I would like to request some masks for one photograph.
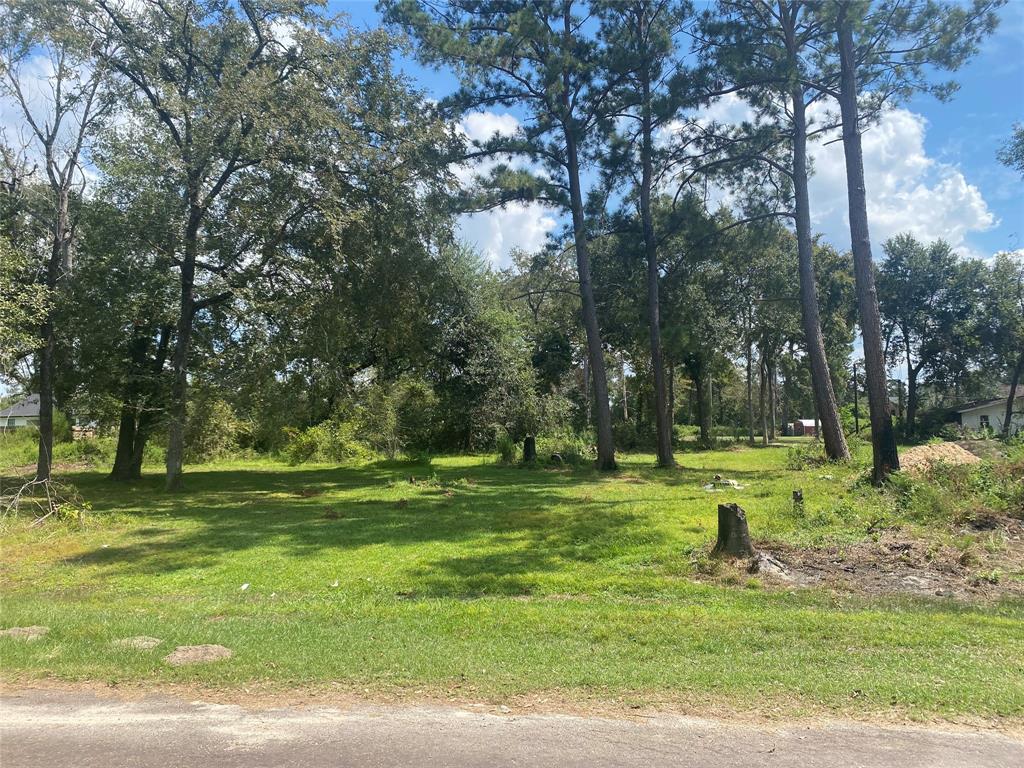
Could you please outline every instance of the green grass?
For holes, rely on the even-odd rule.
[[[42,624],[52,633],[34,644],[0,639],[0,660],[4,678],[121,681],[239,687],[252,684],[299,688],[330,683],[376,691],[415,691],[492,698],[553,692],[570,699],[711,704],[744,709],[865,713],[892,710],[912,716],[1021,717],[1024,713],[1024,605],[1012,602],[982,605],[909,598],[867,599],[815,590],[775,590],[694,582],[694,567],[713,539],[717,502],[736,499],[747,510],[753,536],[807,545],[862,539],[869,524],[879,519],[905,524],[922,535],[939,535],[934,520],[914,517],[860,480],[864,465],[788,470],[785,448],[681,454],[679,471],[654,470],[652,456],[625,456],[620,472],[605,476],[588,469],[554,471],[501,466],[479,456],[436,459],[431,467],[382,463],[358,468],[291,467],[267,461],[191,467],[184,494],[163,494],[156,473],[129,487],[109,483],[99,471],[70,476],[94,508],[84,529],[62,524],[29,529],[23,520],[5,524],[1,570],[2,626]],[[232,660],[201,667],[171,669],[160,660],[175,644],[222,643],[236,651]],[[109,641],[139,633],[161,637],[166,643],[149,653],[117,649]],[[717,471],[746,485],[735,493],[707,493],[702,487]],[[806,510],[794,513],[789,496],[796,486],[805,490]]]

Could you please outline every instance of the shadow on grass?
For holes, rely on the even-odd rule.
[[[100,567],[112,578],[119,574],[156,575],[209,566],[240,553],[267,546],[286,550],[287,557],[310,558],[383,544],[411,548],[417,563],[403,567],[416,581],[415,595],[464,597],[482,594],[527,594],[530,590],[530,574],[572,571],[574,563],[599,562],[627,541],[662,542],[663,534],[644,517],[632,513],[628,501],[595,500],[573,492],[583,483],[598,477],[594,471],[558,472],[484,466],[439,468],[418,479],[415,466],[404,465],[389,472],[387,467],[329,468],[272,471],[256,470],[195,471],[187,474],[188,491],[171,495],[161,492],[158,478],[148,478],[130,488],[114,487],[95,476],[82,476],[79,485],[98,511],[118,511],[146,519],[144,526],[127,531],[128,542],[94,549],[66,561],[69,565]],[[436,549],[415,552],[417,545],[457,544],[448,556],[430,558]],[[392,498],[358,498],[359,493],[386,494]]]

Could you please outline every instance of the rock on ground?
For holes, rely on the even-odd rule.
[[[191,646],[179,646],[171,653],[165,657],[165,661],[172,666],[179,666],[202,663],[207,663],[229,658],[234,654],[231,650],[221,645],[211,644],[203,644]]]
[[[30,626],[28,627],[16,627],[0,630],[0,637],[8,637],[28,641],[34,641],[43,637],[49,632],[49,628],[44,626]]]

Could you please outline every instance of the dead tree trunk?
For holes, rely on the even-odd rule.
[[[718,532],[716,544],[713,551],[717,554],[724,554],[735,557],[752,557],[755,553],[750,539],[746,515],[744,511],[736,503],[718,504]]]

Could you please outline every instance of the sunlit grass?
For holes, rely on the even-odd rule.
[[[741,583],[727,587],[695,583],[693,559],[713,541],[717,502],[735,499],[748,511],[753,537],[808,544],[863,538],[871,521],[896,514],[884,497],[861,481],[863,465],[790,471],[784,448],[682,453],[678,471],[654,470],[652,456],[628,456],[612,476],[585,469],[528,469],[500,466],[488,457],[443,457],[428,465],[378,464],[355,468],[288,466],[264,460],[189,468],[184,494],[166,495],[155,472],[132,486],[113,485],[97,471],[72,476],[94,510],[85,529],[8,524],[3,534],[2,625],[44,624],[52,634],[35,644],[0,641],[0,659],[6,677],[195,682],[236,687],[253,681],[297,686],[330,682],[379,688],[454,690],[492,697],[557,689],[567,696],[720,702],[744,707],[779,702],[844,711],[895,708],[915,714],[1022,715],[1024,706],[1024,605],[965,606],[950,601],[840,597],[818,590],[772,591]],[[205,667],[171,669],[160,660],[175,644],[221,643],[235,650],[234,659]],[[143,633],[167,641],[151,653],[114,649],[109,641]],[[711,494],[702,487],[716,472],[742,483],[742,490]],[[805,510],[793,510],[790,492],[804,490]]]

